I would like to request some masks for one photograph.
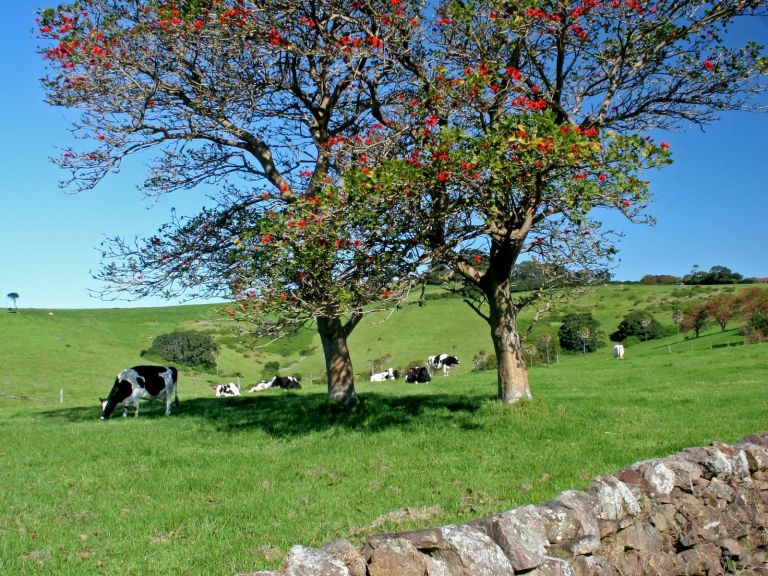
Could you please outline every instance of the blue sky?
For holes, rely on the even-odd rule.
[[[0,124],[3,136],[0,154],[1,193],[0,199],[0,296],[17,291],[21,308],[93,308],[178,304],[179,300],[146,299],[136,302],[105,302],[91,296],[87,290],[99,287],[89,272],[99,267],[98,245],[105,235],[142,236],[151,234],[167,219],[173,206],[182,214],[193,214],[205,200],[201,192],[184,192],[154,200],[145,199],[136,187],[141,181],[142,165],[132,162],[117,175],[111,176],[95,190],[73,195],[59,190],[58,181],[65,175],[48,159],[71,142],[66,111],[46,106],[38,80],[43,74],[42,64],[35,51],[34,16],[36,8],[55,4],[55,0],[15,0],[4,7],[6,27],[0,38],[0,75],[3,87],[0,93]],[[638,280],[645,274],[685,275],[695,264],[705,270],[720,264],[746,276],[768,277],[768,114],[731,113],[702,132],[697,128],[662,135],[670,144],[675,164],[649,175],[654,196],[651,212],[659,221],[654,228],[617,221],[610,224],[626,234],[613,275],[617,280]],[[768,19],[753,20],[741,27],[740,34],[768,45]]]

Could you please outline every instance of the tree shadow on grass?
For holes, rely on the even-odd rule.
[[[368,393],[362,395],[355,406],[345,407],[328,401],[327,396],[321,393],[287,393],[227,398],[193,398],[181,401],[179,407],[174,407],[171,419],[198,420],[223,432],[233,433],[259,430],[274,437],[288,437],[336,429],[375,433],[391,428],[425,425],[433,426],[440,421],[466,429],[474,429],[480,427],[473,416],[493,397],[484,395],[472,396],[453,394],[424,394],[397,396]],[[99,413],[95,407],[75,407],[41,411],[43,417],[74,422],[92,421],[98,419]],[[164,405],[159,401],[142,402],[140,419],[163,419]],[[123,419],[118,415],[112,418]]]

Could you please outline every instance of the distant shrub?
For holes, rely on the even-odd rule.
[[[262,377],[266,378],[270,378],[278,374],[280,367],[280,361],[269,361],[264,364],[262,371]]]
[[[600,343],[600,338],[602,334],[599,329],[599,322],[589,313],[573,313],[565,316],[558,332],[559,343],[561,348],[568,351],[591,352],[596,351]]]
[[[176,331],[156,337],[149,349],[141,354],[156,356],[168,362],[182,364],[188,366],[197,366],[208,369],[216,365],[216,355],[219,350],[219,346],[208,333],[191,330],[186,331]]]
[[[664,329],[660,323],[648,312],[637,310],[626,315],[619,325],[617,330],[609,336],[610,340],[616,342],[621,342],[631,336],[636,336],[644,341],[661,337],[664,333]]]

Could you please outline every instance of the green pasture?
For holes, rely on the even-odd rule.
[[[323,364],[316,337],[310,331],[275,347],[255,350],[247,337],[234,335],[212,306],[111,310],[30,310],[0,314],[0,564],[0,574],[71,575],[103,574],[226,575],[276,567],[291,544],[318,546],[338,536],[360,543],[367,534],[465,521],[481,515],[547,499],[568,488],[585,488],[594,476],[611,472],[636,461],[719,440],[727,442],[768,429],[768,345],[744,345],[735,326],[708,331],[697,340],[674,336],[628,346],[625,361],[612,360],[608,346],[588,356],[564,354],[550,366],[535,366],[529,373],[535,400],[505,407],[495,402],[495,372],[472,372],[471,357],[480,350],[492,351],[487,327],[458,300],[436,295],[423,306],[410,306],[386,319],[374,316],[364,320],[350,341],[357,372],[367,373],[369,360],[388,354],[396,366],[439,352],[456,352],[463,361],[456,372],[425,385],[407,385],[403,381],[373,384],[361,377],[356,387],[363,401],[348,413],[326,403],[320,376]],[[181,405],[166,419],[160,403],[144,403],[141,417],[100,421],[96,397],[107,392],[117,370],[142,361],[140,354],[158,334],[181,328],[211,330],[223,344],[218,374],[181,371],[179,386]],[[679,288],[609,285],[568,307],[592,311],[609,334],[631,308],[648,309],[664,324],[671,325],[671,306],[706,293],[671,292]],[[294,393],[272,390],[230,399],[214,399],[210,385],[239,377],[244,388],[258,381],[265,361],[281,362],[281,373],[301,372],[305,388]],[[537,330],[557,332],[556,315]]]

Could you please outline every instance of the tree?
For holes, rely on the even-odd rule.
[[[686,331],[694,331],[696,339],[698,338],[702,329],[707,326],[708,316],[707,306],[701,302],[694,302],[687,306],[683,311],[682,319],[680,326]]]
[[[709,272],[703,272],[699,270],[698,266],[694,266],[693,272],[683,277],[683,281],[688,284],[695,284],[710,285],[739,283],[743,281],[743,275],[733,272],[728,268],[724,266],[717,265],[710,268]]]
[[[57,163],[71,174],[65,184],[75,191],[93,188],[129,156],[142,153],[153,160],[142,188],[156,195],[213,184],[214,207],[189,218],[175,217],[153,237],[130,241],[111,237],[103,246],[103,267],[95,276],[106,282],[102,297],[155,295],[222,296],[238,303],[228,311],[241,319],[256,320],[269,336],[277,337],[301,323],[316,321],[326,359],[329,397],[347,401],[355,398],[353,372],[346,340],[372,299],[392,306],[403,291],[394,287],[410,270],[398,257],[412,254],[412,245],[402,250],[404,236],[394,239],[387,233],[387,203],[373,189],[347,195],[342,178],[350,161],[361,170],[387,152],[388,132],[386,114],[396,70],[388,64],[385,47],[401,45],[410,32],[414,10],[407,1],[355,4],[332,0],[311,3],[231,0],[75,0],[40,12],[39,32],[50,44],[41,50],[50,70],[43,82],[50,104],[80,110],[73,132],[83,145],[66,149]]]
[[[596,351],[599,345],[601,333],[599,330],[599,322],[589,313],[572,313],[566,315],[558,331],[559,344],[562,349],[572,351],[592,352]]]
[[[655,2],[651,9],[642,2],[572,3],[550,0],[522,4],[488,0],[462,2],[447,0],[434,3],[434,19],[421,22],[421,37],[402,49],[401,62],[422,89],[422,97],[405,103],[402,118],[412,124],[409,152],[380,168],[381,175],[400,174],[394,186],[420,196],[422,209],[413,213],[418,220],[419,240],[435,261],[448,266],[485,299],[481,302],[469,297],[467,302],[488,322],[498,361],[498,397],[506,403],[530,396],[523,344],[528,333],[517,326],[520,309],[538,302],[543,291],[513,296],[515,263],[522,257],[567,273],[599,273],[611,261],[619,235],[600,225],[599,212],[615,211],[632,221],[651,222],[644,209],[650,196],[645,171],[670,162],[669,144],[650,139],[649,130],[708,124],[720,111],[751,108],[763,88],[757,80],[766,70],[765,60],[754,43],[737,50],[726,46],[723,31],[739,15],[765,12],[765,2],[724,1]],[[483,250],[484,255],[465,256],[467,247]],[[546,306],[537,306],[536,320]]]
[[[146,354],[160,356],[164,361],[184,364],[191,367],[202,367],[208,369],[216,366],[216,360],[219,350],[219,346],[209,334],[193,330],[183,330],[161,335],[155,338],[149,349],[141,354]]]
[[[17,301],[19,297],[20,297],[18,293],[14,292],[11,292],[6,295],[7,299],[11,300],[14,308],[14,311],[17,311]]]
[[[762,342],[768,339],[768,290],[756,287],[752,287],[738,293],[737,300],[740,312],[747,323],[743,330],[744,338],[749,342]]]
[[[708,315],[715,320],[720,327],[721,331],[725,331],[729,321],[733,319],[737,312],[738,303],[735,295],[730,293],[723,292],[719,292],[707,298],[705,305]]]
[[[609,336],[610,341],[621,342],[631,336],[637,336],[645,340],[657,338],[663,335],[663,327],[650,313],[643,311],[636,310],[626,315],[620,323],[616,331]]]

